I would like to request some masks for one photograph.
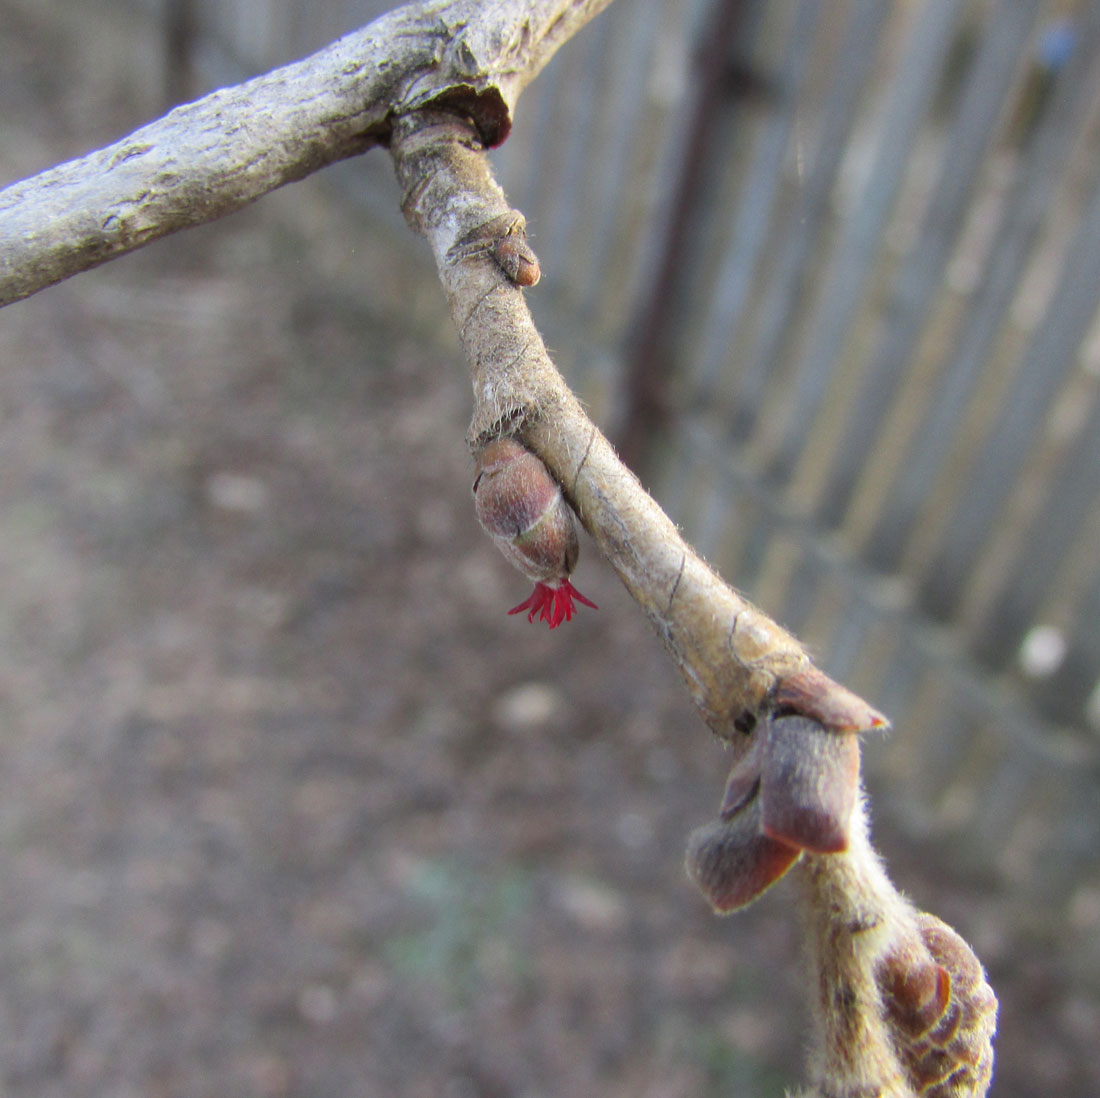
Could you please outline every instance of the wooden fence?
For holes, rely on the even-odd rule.
[[[993,859],[1038,896],[1066,895],[1092,868],[1100,834],[1096,772],[1100,729],[1100,325],[1100,4],[1067,0],[620,0],[566,48],[521,100],[513,135],[497,155],[500,180],[528,219],[545,278],[531,303],[561,366],[691,538],[727,578],[808,641],[826,669],[882,706],[905,731],[868,755],[871,782],[889,791],[879,810],[915,832],[952,837],[960,858]],[[144,0],[172,21],[187,11],[197,91],[302,55],[390,6],[343,0]],[[381,217],[399,220],[385,157],[333,172]]]

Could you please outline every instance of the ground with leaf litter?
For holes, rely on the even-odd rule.
[[[715,919],[682,873],[685,836],[716,811],[725,774],[724,754],[699,722],[644,620],[586,543],[576,585],[601,606],[553,632],[504,613],[529,592],[476,526],[463,436],[470,403],[467,380],[427,253],[413,237],[366,222],[315,177],[225,222],[171,239],[0,313],[0,1060],[0,1091],[9,1098],[235,1097],[660,1098],[779,1094],[800,1080],[807,1024],[792,883],[786,881],[745,914]],[[135,29],[35,18],[33,6],[0,4],[6,30],[0,165],[5,182],[115,137],[149,117],[123,79],[93,65],[100,39]],[[1088,1047],[1095,1004],[1064,1001],[1038,947],[1032,968],[1009,955],[1018,930],[995,921],[996,889],[944,879],[929,854],[879,835],[902,887],[979,941],[1007,1008],[999,1094],[1096,1093]],[[1023,1003],[1046,1003],[1042,1048],[1023,1046]]]

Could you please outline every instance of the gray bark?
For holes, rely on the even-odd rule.
[[[182,106],[110,146],[0,190],[0,305],[7,304],[175,231],[218,218],[327,165],[389,142],[394,118],[434,102],[471,117],[484,144],[496,145],[507,136],[516,99],[564,41],[611,0],[431,0],[397,9],[305,59]]]

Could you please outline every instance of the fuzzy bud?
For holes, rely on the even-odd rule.
[[[511,281],[520,286],[529,287],[536,285],[541,277],[540,266],[534,252],[521,235],[511,234],[497,241],[492,252],[494,260]]]
[[[533,581],[551,583],[569,577],[575,565],[579,554],[579,545],[572,513],[563,499],[560,488],[538,457],[511,438],[501,438],[486,446],[478,456],[473,489],[476,515],[480,523],[511,563]]]
[[[529,611],[529,621],[537,615],[552,628],[573,616],[573,599],[596,608],[569,583],[569,577],[578,560],[579,546],[574,517],[557,484],[541,460],[512,438],[502,437],[486,445],[478,455],[473,491],[478,521],[507,559],[536,585],[533,596],[509,612]]]
[[[987,1093],[993,1068],[993,1039],[996,1027],[997,1001],[979,961],[965,941],[951,928],[928,912],[916,916],[919,939],[904,940],[878,962],[876,973],[895,1047],[910,1086],[925,1098],[976,1098]]]

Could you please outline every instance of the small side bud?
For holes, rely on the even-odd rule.
[[[773,697],[774,708],[781,715],[797,714],[816,721],[831,731],[844,733],[887,729],[888,719],[845,687],[831,679],[816,667],[810,666],[783,678],[778,684]]]
[[[526,224],[522,216],[515,211],[508,211],[474,227],[449,249],[447,259],[454,264],[476,257],[490,256],[500,270],[515,284],[522,287],[534,286],[541,278],[539,262],[526,239]]]
[[[500,438],[484,447],[478,455],[473,489],[476,515],[481,525],[511,564],[536,584],[532,595],[508,613],[528,612],[529,622],[537,617],[553,628],[574,616],[574,599],[589,607],[597,608],[568,582],[580,552],[574,517],[557,484],[541,460],[512,438]]]
[[[541,271],[537,258],[524,237],[514,234],[510,234],[497,241],[492,252],[494,260],[511,281],[522,287],[530,287],[536,285],[540,279]]]

